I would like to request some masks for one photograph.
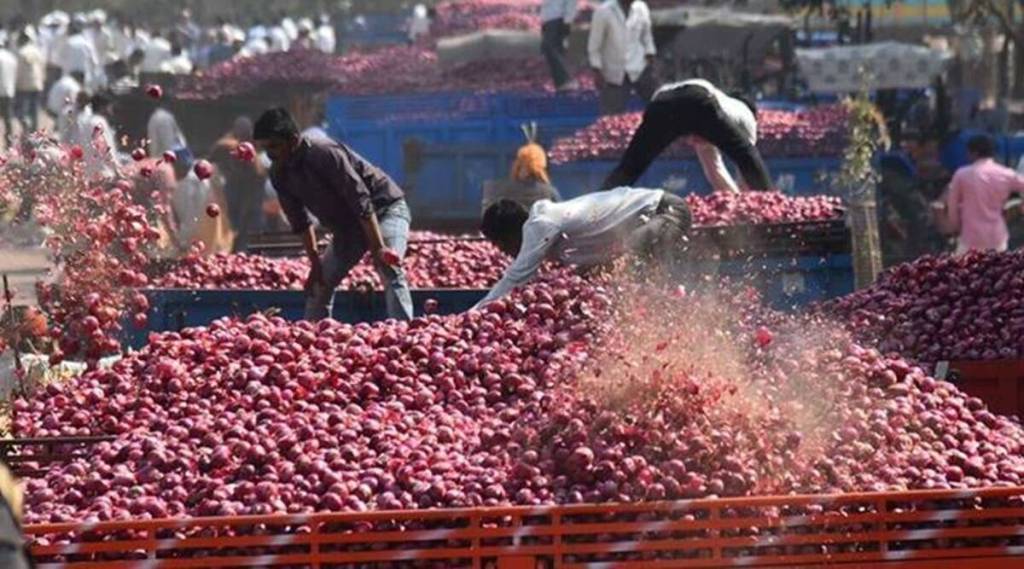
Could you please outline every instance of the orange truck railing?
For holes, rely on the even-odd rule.
[[[45,524],[25,527],[39,568],[166,568],[261,567],[361,568],[378,567],[505,569],[800,567],[873,567],[1002,569],[1024,567],[1024,487],[960,491],[933,491],[715,499],[618,505],[593,505],[196,518],[74,524]]]

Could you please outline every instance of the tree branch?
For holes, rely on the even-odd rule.
[[[1014,23],[1008,14],[999,9],[993,0],[983,0],[983,5],[987,7],[987,11],[997,19],[1006,35],[1016,37],[1016,32]]]

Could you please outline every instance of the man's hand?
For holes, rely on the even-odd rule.
[[[401,258],[395,250],[385,247],[375,252],[375,259],[380,263],[386,266],[397,267],[401,266]]]
[[[592,67],[591,69],[594,75],[595,86],[599,88],[603,87],[605,82],[603,74],[601,68],[596,67]]]
[[[305,292],[310,293],[318,286],[322,287],[326,286],[326,282],[324,278],[322,264],[319,258],[313,256],[310,260],[310,270],[305,285]]]

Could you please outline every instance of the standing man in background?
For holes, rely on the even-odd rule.
[[[69,112],[74,106],[83,90],[84,77],[79,71],[71,74],[63,76],[51,86],[47,96],[46,109],[56,123],[55,131],[59,134],[64,135],[69,117]]]
[[[174,115],[163,106],[157,105],[150,117],[147,124],[147,137],[149,141],[149,156],[154,157],[160,157],[164,152],[187,147],[187,141]]]
[[[17,59],[18,63],[15,101],[16,113],[23,126],[23,130],[34,131],[38,129],[38,118],[40,103],[45,82],[45,60],[42,52],[26,31],[22,31],[18,38],[18,46]]]
[[[560,91],[578,89],[578,82],[572,78],[568,69],[567,58],[567,43],[578,9],[577,0],[544,0],[541,7],[542,37],[541,49],[549,67],[556,90]]]
[[[83,110],[78,116],[77,133],[78,141],[85,153],[83,158],[86,175],[93,180],[111,180],[115,174],[118,163],[118,151],[114,130],[110,123],[110,119],[113,115],[113,99],[109,94],[101,92],[94,95],[89,99],[88,111]]]
[[[1004,215],[1004,209],[1008,200],[1013,193],[1024,194],[1024,176],[995,162],[995,144],[991,137],[983,134],[971,138],[967,144],[968,154],[973,163],[956,170],[943,204],[936,204],[935,209],[940,211],[944,205],[945,215],[939,224],[945,232],[958,237],[957,254],[963,254],[973,250],[988,251],[1007,251],[1009,234]]]
[[[588,42],[588,58],[595,75],[600,94],[600,108],[603,115],[625,112],[630,94],[634,91],[645,101],[650,101],[658,86],[653,69],[653,64],[656,48],[654,43],[649,8],[643,0],[607,0],[594,11]]]
[[[4,129],[5,148],[14,140],[13,125],[13,104],[16,91],[18,63],[17,58],[11,50],[7,48],[7,44],[0,44],[0,117],[3,123]]]
[[[323,13],[319,19],[319,24],[315,35],[318,48],[325,53],[333,54],[336,50],[336,33],[328,15]]]
[[[260,160],[244,161],[235,157],[234,153],[239,144],[252,140],[253,126],[251,119],[243,116],[236,119],[230,132],[217,141],[209,154],[209,159],[217,168],[218,172],[222,178],[228,216],[235,233],[233,252],[245,252],[248,248],[249,237],[260,229],[263,203],[265,173]]]
[[[83,19],[77,16],[68,27],[68,38],[63,47],[60,57],[61,66],[64,74],[68,75],[74,72],[80,72],[84,78],[84,88],[94,91],[100,86],[103,78],[102,70],[92,41],[85,36],[83,28]]]

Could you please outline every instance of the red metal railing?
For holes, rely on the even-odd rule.
[[[171,567],[456,567],[497,569],[666,568],[855,566],[1009,568],[1024,566],[1024,487],[977,490],[743,498],[620,505],[594,505],[231,517],[28,526],[25,532],[36,541],[32,549],[40,567],[110,568]]]

